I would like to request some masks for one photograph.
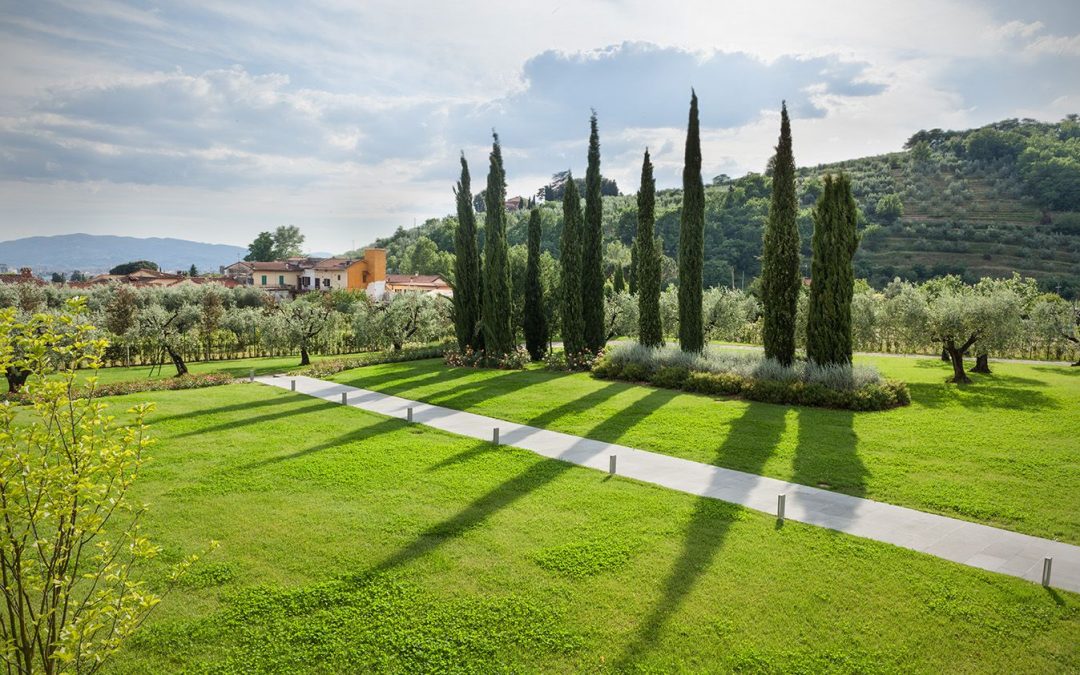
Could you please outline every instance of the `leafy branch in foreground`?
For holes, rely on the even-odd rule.
[[[157,555],[160,549],[140,535],[139,521],[147,508],[127,498],[151,442],[145,420],[153,405],[141,404],[128,411],[132,421],[122,425],[96,397],[96,377],[81,385],[75,376],[78,368],[99,368],[107,342],[95,336],[95,328],[82,319],[86,300],[73,298],[62,313],[36,315],[21,321],[12,309],[0,310],[0,368],[17,367],[29,372],[23,392],[30,404],[18,408],[10,403],[0,404],[0,537],[0,660],[8,673],[93,673],[138,628],[161,599],[138,577],[139,564]],[[197,560],[193,555],[171,569],[166,590]]]

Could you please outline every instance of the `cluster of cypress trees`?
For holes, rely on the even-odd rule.
[[[763,339],[765,355],[788,367],[793,363],[795,355],[795,332],[797,304],[801,281],[799,257],[800,243],[797,225],[798,205],[795,181],[795,167],[789,117],[784,103],[781,112],[781,129],[775,157],[771,201],[763,242],[761,287],[763,304]]]
[[[854,274],[852,260],[858,245],[857,222],[857,207],[851,191],[850,179],[844,173],[837,176],[825,176],[823,191],[814,209],[814,231],[812,239],[812,260],[807,332],[807,358],[818,365],[846,365],[852,362],[851,306],[854,289]]]
[[[679,308],[679,346],[684,352],[698,353],[704,349],[704,337],[702,311],[703,288],[704,224],[704,188],[701,175],[701,154],[697,96],[692,90],[683,169],[683,199],[680,223],[678,304]]]
[[[498,358],[515,349],[506,230],[504,169],[498,136],[494,133],[485,197],[485,243],[483,264],[477,251],[475,218],[467,161],[461,157],[461,177],[454,190],[457,206],[454,317],[459,349],[484,350],[488,358]],[[820,365],[852,363],[851,312],[854,282],[852,259],[858,244],[856,207],[848,176],[826,176],[823,191],[814,209],[813,253],[807,339],[807,358]],[[559,293],[564,348],[567,354],[597,353],[605,347],[604,294],[600,152],[596,111],[591,114],[584,215],[577,186],[569,173],[563,198],[563,228],[560,243],[561,283]],[[766,356],[788,366],[794,361],[797,301],[801,286],[797,198],[790,121],[785,102],[781,110],[781,130],[773,162],[772,197],[763,242],[762,269],[763,333]],[[685,149],[679,248],[679,346],[692,354],[704,350],[703,316],[704,192],[697,94],[692,89]],[[656,348],[664,344],[660,315],[661,249],[655,234],[655,184],[650,154],[645,150],[637,199],[637,230],[632,250],[630,286],[638,295],[640,344]],[[525,346],[533,360],[543,359],[549,338],[540,273],[541,218],[534,206],[529,218],[524,319]]]
[[[660,312],[661,274],[660,248],[655,237],[655,182],[649,153],[646,148],[642,166],[640,187],[637,197],[637,229],[634,245],[633,263],[637,266],[634,273],[638,295],[639,317],[639,343],[648,347],[659,347],[664,345]]]
[[[857,225],[857,209],[848,176],[825,176],[823,191],[814,208],[814,230],[812,240],[811,280],[807,330],[807,358],[818,365],[850,364],[852,359],[851,306],[854,289],[853,257],[858,244]],[[764,236],[762,262],[763,339],[766,356],[788,366],[794,362],[797,303],[801,286],[799,254],[800,245],[797,223],[798,208],[790,122],[785,103],[781,111],[781,131],[773,163],[772,198]]]

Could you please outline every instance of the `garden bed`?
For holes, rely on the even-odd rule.
[[[759,354],[734,354],[707,347],[703,354],[688,354],[673,347],[649,348],[634,343],[613,345],[594,366],[592,372],[596,377],[646,383],[659,387],[718,396],[734,396],[762,402],[866,411],[882,410],[910,404],[910,395],[904,382],[883,379],[875,368],[864,366],[820,366],[804,361],[786,367]]]

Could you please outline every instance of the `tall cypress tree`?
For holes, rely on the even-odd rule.
[[[500,357],[510,352],[515,345],[511,321],[511,282],[506,234],[505,191],[505,176],[498,135],[493,133],[493,143],[486,189],[483,302],[483,330],[486,357],[493,359]]]
[[[701,154],[697,96],[692,92],[685,152],[683,178],[683,199],[680,226],[679,259],[679,343],[682,350],[688,352],[702,352],[704,345],[702,312],[703,294],[704,216],[704,188],[701,176]]]
[[[795,184],[795,167],[789,118],[784,102],[781,113],[781,129],[773,165],[772,195],[768,218],[764,234],[761,281],[763,305],[763,339],[766,358],[774,358],[786,367],[794,362],[797,301],[800,288],[799,258],[800,244],[797,224],[798,206]]]
[[[523,327],[526,347],[533,361],[542,360],[547,350],[548,330],[540,273],[541,235],[541,219],[539,210],[534,207],[531,211],[528,226],[527,251]]]
[[[594,354],[602,350],[606,342],[604,314],[604,277],[602,269],[602,216],[600,154],[596,111],[590,116],[590,134],[588,154],[588,163],[585,181],[585,205],[582,250],[582,307],[585,347]]]
[[[637,198],[637,229],[634,247],[636,254],[636,271],[639,312],[639,343],[648,347],[659,347],[663,345],[663,337],[659,306],[661,274],[660,252],[655,239],[655,184],[649,152],[646,148],[644,156],[641,175],[641,182]]]
[[[470,176],[466,159],[462,152],[461,161],[461,177],[454,190],[457,208],[458,224],[455,233],[455,278],[453,299],[455,331],[459,349],[463,351],[467,348],[478,349],[482,346],[479,339],[481,308],[480,264],[476,238],[476,223],[472,200]]]
[[[579,193],[571,175],[568,177],[563,198],[563,229],[560,244],[561,279],[562,335],[565,353],[569,355],[580,354],[584,348],[584,335],[582,309],[582,277],[581,262],[582,258],[581,243],[583,227]]]
[[[858,245],[856,204],[851,192],[851,183],[847,176],[842,174],[836,177],[826,176],[822,193],[814,209],[814,230],[812,240],[811,288],[809,301],[807,335],[807,357],[819,365],[850,364],[852,359],[851,306],[854,290],[853,257]]]

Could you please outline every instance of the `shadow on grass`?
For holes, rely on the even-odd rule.
[[[1043,372],[1055,375],[1060,375],[1076,377],[1080,377],[1080,365],[1074,364],[1069,365],[1048,366],[1031,366],[1032,369],[1041,372]]]
[[[352,442],[368,439],[382,434],[403,428],[408,423],[394,418],[387,418],[315,445],[302,448],[283,454],[275,455],[237,467],[235,471],[249,471],[262,468],[282,462],[296,460],[312,454]]]
[[[975,375],[972,383],[960,385],[946,382],[936,383],[909,383],[908,388],[911,395],[912,402],[934,408],[957,404],[970,409],[1053,409],[1059,407],[1059,402],[1042,391],[1029,389],[1022,385],[995,381],[995,375]]]
[[[334,375],[331,379],[340,384],[379,391],[383,393],[394,394],[410,390],[432,380],[447,382],[467,376],[469,373],[468,369],[451,369],[444,366],[441,361],[429,360],[423,360],[392,364],[393,370],[376,374],[369,371],[367,366]]]
[[[798,408],[798,440],[793,463],[793,473],[791,481],[810,486],[831,490],[856,497],[863,497],[866,493],[865,479],[869,473],[857,453],[857,437],[853,425],[855,413],[848,411]],[[848,517],[850,513],[836,513],[841,517]]]
[[[285,417],[325,410],[336,405],[322,400],[313,400],[309,403],[305,403],[285,411],[264,414],[226,422],[220,424],[202,427],[172,436],[172,438],[183,438],[206,434],[229,431],[242,427],[278,420]],[[295,399],[289,402],[296,403]]]
[[[738,517],[742,507],[701,496],[698,501],[683,534],[682,549],[663,584],[660,598],[649,615],[645,619],[614,665],[615,671],[630,670],[637,660],[656,646],[667,623],[678,610],[723,545],[732,524]],[[784,431],[786,407],[762,404],[759,406],[748,406],[741,417],[733,420],[712,464],[727,466],[737,464],[751,470],[757,466],[758,473],[772,454]],[[761,442],[748,449],[741,439],[748,433],[760,434]]]
[[[204,415],[235,412],[291,403],[295,403],[295,399],[288,397],[276,397],[250,402],[240,403],[208,408],[187,411],[182,413],[158,417],[153,415],[148,419],[148,423],[157,424],[199,417]]]
[[[428,528],[414,541],[385,560],[371,571],[382,572],[404,565],[425,555],[487,521],[491,516],[539,488],[550,483],[576,465],[557,460],[543,460],[535,463],[519,474],[501,483],[473,501],[454,515]],[[609,385],[581,399],[562,405],[530,421],[536,427],[539,420],[548,423],[567,413],[580,409],[582,405],[590,406],[608,398],[619,388]],[[585,434],[586,438],[606,437],[611,441],[621,436],[628,428],[617,411]],[[434,470],[460,464],[497,450],[497,446],[481,443],[440,462],[428,470]],[[675,392],[657,389],[628,407],[635,405],[655,410],[677,393]]]

